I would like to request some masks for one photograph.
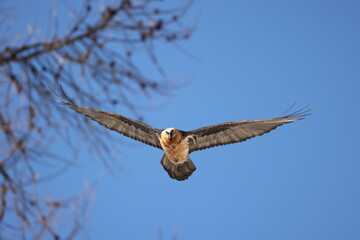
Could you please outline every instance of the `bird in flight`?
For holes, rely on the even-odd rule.
[[[310,110],[305,107],[290,114],[275,118],[262,120],[234,121],[201,128],[190,131],[184,131],[174,128],[158,129],[150,126],[142,122],[131,119],[122,115],[89,108],[76,105],[71,101],[61,89],[65,98],[60,98],[62,103],[77,112],[88,117],[109,129],[116,131],[126,136],[149,145],[160,149],[165,152],[160,162],[171,178],[181,181],[189,178],[196,168],[189,156],[192,152],[222,145],[231,144],[244,141],[254,137],[262,135],[271,131],[282,125],[304,119],[308,115]],[[54,94],[58,95],[51,89]]]

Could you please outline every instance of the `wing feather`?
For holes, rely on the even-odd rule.
[[[121,115],[94,109],[79,106],[75,104],[66,96],[65,92],[61,89],[64,98],[60,97],[51,89],[61,102],[62,103],[77,112],[88,117],[102,125],[110,129],[118,132],[126,136],[144,143],[154,147],[162,149],[158,136],[160,134],[161,130],[152,127],[146,124]]]
[[[188,136],[193,139],[192,144],[190,144],[190,152],[201,150],[217,146],[235,143],[245,141],[256,136],[259,136],[269,132],[284,124],[294,122],[302,119],[309,114],[310,109],[306,109],[305,107],[297,111],[288,115],[276,118],[263,120],[242,121],[228,122],[221,124],[200,128],[186,133]]]

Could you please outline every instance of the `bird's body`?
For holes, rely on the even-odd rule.
[[[161,158],[161,163],[171,178],[178,180],[185,180],[197,169],[188,156],[191,152],[222,145],[230,144],[245,141],[256,136],[262,135],[284,124],[303,119],[307,115],[309,110],[303,109],[288,115],[276,118],[263,120],[241,121],[229,122],[202,128],[191,131],[182,131],[175,128],[167,128],[162,130],[154,128],[146,124],[126,117],[122,115],[102,111],[79,106],[73,103],[67,98],[63,92],[64,98],[61,98],[62,103],[79,113],[88,117],[110,129],[118,132],[126,136],[163,150],[165,155]]]
[[[159,138],[162,148],[165,153],[161,161],[161,163],[166,171],[168,172],[169,176],[175,179],[180,180],[184,180],[188,178],[196,169],[196,168],[192,161],[190,160],[189,155],[190,145],[189,136],[185,137],[181,131],[177,129],[173,128],[167,128],[162,131]]]
[[[187,161],[189,153],[189,147],[188,138],[184,138],[179,130],[174,128],[166,128],[168,129],[163,130],[160,135],[160,141],[162,148],[169,159],[170,160],[175,163],[182,163],[186,161]],[[167,133],[165,133],[169,131],[173,131],[174,135],[170,137],[169,137]]]

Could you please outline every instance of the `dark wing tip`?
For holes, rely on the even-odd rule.
[[[68,97],[60,83],[59,85],[55,85],[56,90],[54,90],[54,88],[50,86],[48,86],[49,89],[51,93],[55,100],[64,105],[68,105],[66,106],[72,105],[75,103]]]
[[[289,122],[292,122],[305,119],[307,116],[311,115],[311,110],[313,110],[309,108],[310,106],[310,104],[307,105],[303,107],[296,111],[286,115],[285,114],[291,110],[295,105],[295,102],[286,112],[282,114],[282,116],[277,119],[286,119],[288,123]]]

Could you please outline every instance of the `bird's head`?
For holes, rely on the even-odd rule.
[[[170,145],[177,144],[181,141],[182,137],[181,131],[175,128],[166,128],[168,129],[164,129],[161,133],[161,141],[167,145]]]
[[[163,135],[162,137],[166,138],[171,140],[176,134],[177,133],[175,128],[168,128],[164,130],[163,129],[162,135]]]

